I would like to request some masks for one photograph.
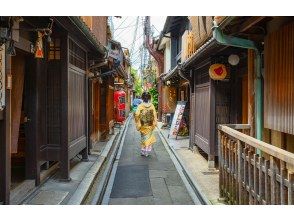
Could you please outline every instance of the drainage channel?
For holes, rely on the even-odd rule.
[[[165,147],[177,169],[189,193],[191,197],[195,204],[204,205],[209,205],[210,203],[207,199],[203,197],[198,188],[194,183],[192,180],[185,167],[177,155],[174,149],[169,145],[167,141],[159,130],[157,127],[159,135]]]
[[[129,124],[131,117],[131,115],[127,120],[120,133],[115,143],[110,156],[109,158],[103,167],[101,171],[100,175],[97,176],[96,183],[94,183],[92,189],[91,189],[88,197],[83,204],[94,205],[108,204],[109,196],[110,198],[111,189],[114,179],[118,162],[123,145],[127,129],[128,129]]]

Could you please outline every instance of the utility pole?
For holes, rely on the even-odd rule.
[[[163,68],[164,60],[164,56],[162,52],[158,51],[154,47],[153,42],[154,44],[153,39],[151,42],[151,33],[150,16],[146,16],[145,18],[144,27],[144,46],[145,44],[151,56],[153,56],[156,61],[158,65],[159,73],[159,75],[163,73],[164,69]],[[163,84],[159,78],[158,83],[158,120],[161,121],[162,117],[162,88]]]

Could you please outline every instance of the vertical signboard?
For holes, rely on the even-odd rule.
[[[4,108],[5,104],[5,45],[3,44],[0,48],[0,110],[1,112]]]
[[[183,116],[185,108],[186,102],[187,101],[178,101],[177,104],[175,112],[172,123],[169,135],[168,137],[171,138],[177,138],[177,137],[181,123]]]

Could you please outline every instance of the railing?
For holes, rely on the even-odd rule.
[[[218,125],[218,132],[219,155],[220,165],[220,197],[225,199],[228,204],[258,204],[262,205],[267,204],[294,204],[293,198],[294,184],[294,175],[293,171],[294,163],[294,154],[274,146],[258,140],[237,130],[249,131],[250,126],[246,125]]]

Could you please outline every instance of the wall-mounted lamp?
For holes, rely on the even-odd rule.
[[[230,65],[234,66],[238,64],[240,60],[239,56],[235,54],[231,54],[228,58],[228,61]]]

